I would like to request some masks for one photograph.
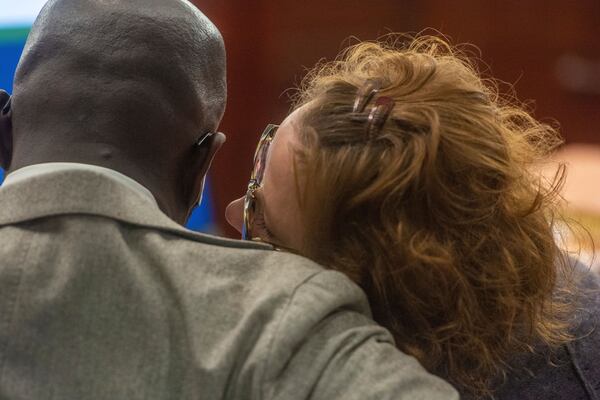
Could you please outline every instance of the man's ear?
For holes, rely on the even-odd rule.
[[[11,96],[5,91],[0,89],[0,167],[6,170],[9,168],[12,156],[13,139],[12,128]]]
[[[191,170],[193,175],[191,189],[191,197],[194,202],[190,205],[192,208],[201,201],[201,197],[204,187],[205,178],[208,171],[217,152],[226,140],[226,136],[222,133],[218,132],[204,140],[201,145],[197,146],[195,150],[193,166]]]

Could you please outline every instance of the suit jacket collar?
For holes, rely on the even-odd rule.
[[[106,217],[126,223],[170,232],[195,240],[233,247],[268,249],[272,247],[262,244],[219,238],[191,231],[172,220],[160,210],[158,206],[141,193],[106,175],[93,170],[67,170],[51,172],[13,183],[5,187],[0,187],[0,226],[17,224],[41,218],[64,215],[86,215]]]
[[[95,165],[70,162],[49,162],[47,163],[42,163],[26,166],[10,173],[6,176],[2,185],[6,186],[24,179],[29,179],[34,176],[43,175],[53,172],[72,170],[93,170],[104,175],[108,175],[111,179],[116,180],[125,185],[145,195],[151,202],[156,203],[156,200],[151,192],[140,183],[129,177],[115,170]]]

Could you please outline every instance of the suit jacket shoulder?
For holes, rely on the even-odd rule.
[[[61,172],[0,188],[0,398],[109,399],[336,399],[399,398],[456,399],[456,393],[444,382],[426,373],[413,359],[397,351],[388,333],[370,320],[367,302],[362,292],[343,275],[323,268],[301,257],[272,251],[268,246],[193,233],[175,223],[142,196],[101,175],[90,172]]]

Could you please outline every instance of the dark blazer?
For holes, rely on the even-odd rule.
[[[193,233],[172,221],[142,194],[105,175],[91,171],[61,171],[33,177],[0,188],[0,400],[42,399],[91,400],[214,399],[387,399],[456,400],[459,395],[444,381],[427,373],[414,359],[396,350],[389,333],[369,319],[368,303],[363,293],[343,275],[323,268],[301,257],[272,251],[270,247]]]
[[[509,373],[505,382],[497,386],[494,397],[497,400],[600,400],[600,277],[595,273],[587,271],[579,264],[576,269],[581,275],[580,290],[577,309],[572,326],[572,332],[577,339],[552,352],[544,348],[537,348],[535,355],[529,354],[518,356],[511,363],[512,369]],[[471,399],[472,397],[461,393],[461,399]]]

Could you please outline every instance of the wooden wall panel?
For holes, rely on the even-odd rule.
[[[560,123],[562,132],[568,142],[585,142],[600,143],[600,89],[595,94],[570,89],[561,82],[561,66],[571,55],[583,62],[589,61],[591,65],[600,61],[600,2],[596,0],[563,1],[559,0],[497,1],[462,0],[459,7],[448,7],[444,0],[428,0],[421,3],[421,24],[439,29],[457,41],[475,43],[481,50],[483,61],[489,65],[494,76],[514,85],[519,99],[531,100],[535,108],[535,115],[543,119],[554,119]],[[575,70],[578,66],[572,64],[566,80],[572,81],[580,78]],[[600,70],[596,79],[600,81]]]

